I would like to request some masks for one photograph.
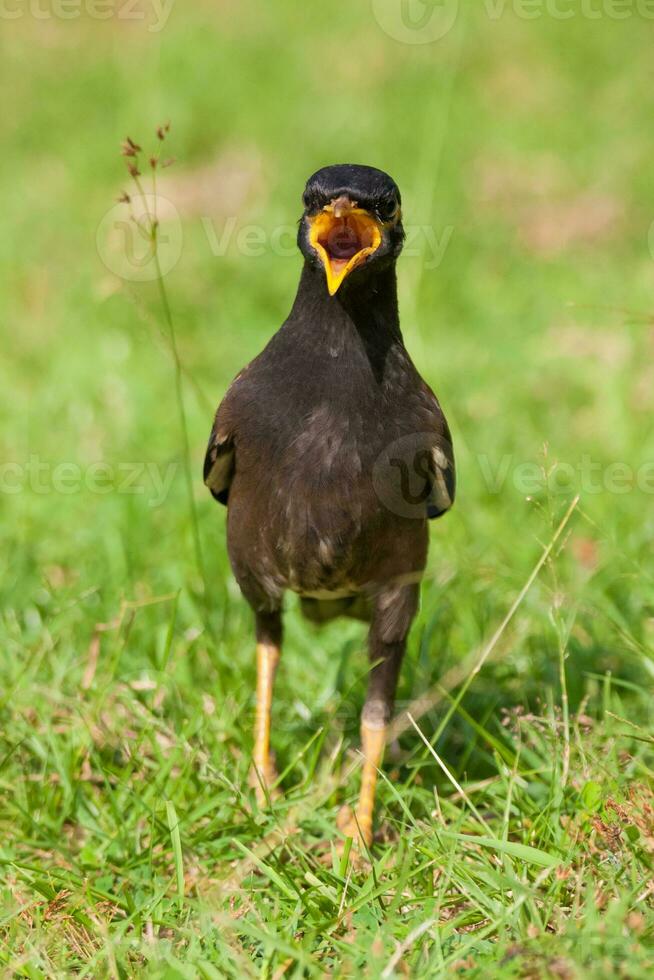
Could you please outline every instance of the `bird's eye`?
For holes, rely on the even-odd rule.
[[[379,216],[383,222],[390,222],[396,220],[399,213],[399,204],[395,198],[382,202],[378,205],[377,209]]]
[[[314,190],[306,190],[303,195],[303,203],[306,210],[311,211],[319,210],[322,206],[319,197]]]

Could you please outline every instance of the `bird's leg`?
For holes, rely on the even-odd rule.
[[[281,653],[281,616],[279,612],[265,614],[256,613],[257,661],[257,683],[252,780],[260,806],[264,804],[272,786],[278,778],[270,748],[271,714],[274,680]]]
[[[386,723],[371,723],[362,718],[361,727],[361,744],[363,759],[363,764],[359,799],[355,812],[347,805],[341,808],[337,819],[338,827],[345,836],[352,837],[359,843],[363,842],[366,847],[370,847],[373,837],[373,818],[375,793],[378,771],[383,760],[387,727]]]
[[[390,589],[375,597],[369,639],[369,650],[372,667],[369,677],[368,692],[361,719],[361,734],[363,765],[359,800],[355,813],[348,807],[343,807],[339,814],[338,826],[343,833],[368,846],[372,843],[375,793],[378,771],[382,763],[387,731],[393,707],[399,672],[406,645],[406,638],[417,607],[419,589],[414,584]]]

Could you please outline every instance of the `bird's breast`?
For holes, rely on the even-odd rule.
[[[251,389],[240,417],[240,428],[236,451],[236,472],[230,498],[232,508],[238,506],[239,520],[248,520],[258,550],[284,586],[309,597],[346,596],[356,593],[377,571],[380,556],[402,551],[406,528],[386,509],[374,483],[375,463],[394,440],[404,433],[403,392],[397,385],[390,396],[355,359],[332,359],[313,374],[300,370],[297,361],[284,362],[284,371],[275,373],[274,394],[269,381]],[[284,386],[279,384],[280,375],[286,379]]]

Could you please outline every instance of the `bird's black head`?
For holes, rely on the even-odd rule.
[[[308,179],[303,196],[304,210],[298,233],[298,246],[305,257],[314,265],[324,268],[328,292],[333,296],[347,277],[356,272],[355,278],[395,260],[401,251],[404,235],[401,220],[401,201],[399,189],[390,176],[378,169],[362,165],[342,164],[321,168]]]

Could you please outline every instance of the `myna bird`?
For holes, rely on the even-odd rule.
[[[287,589],[299,595],[304,615],[318,623],[343,614],[368,619],[370,672],[361,721],[363,769],[359,802],[355,814],[345,807],[338,819],[345,835],[371,843],[375,786],[409,628],[417,609],[428,544],[428,519],[441,516],[454,503],[455,473],[450,431],[436,397],[417,372],[405,347],[399,324],[395,267],[404,239],[399,188],[386,173],[371,167],[347,164],[324,167],[307,180],[297,242],[304,259],[297,295],[288,318],[259,355],[233,381],[217,411],[205,461],[204,480],[215,498],[227,507],[227,545],[234,574],[255,615],[258,678],[253,760],[260,801],[277,778],[270,750],[272,692],[282,639],[282,600]]]

